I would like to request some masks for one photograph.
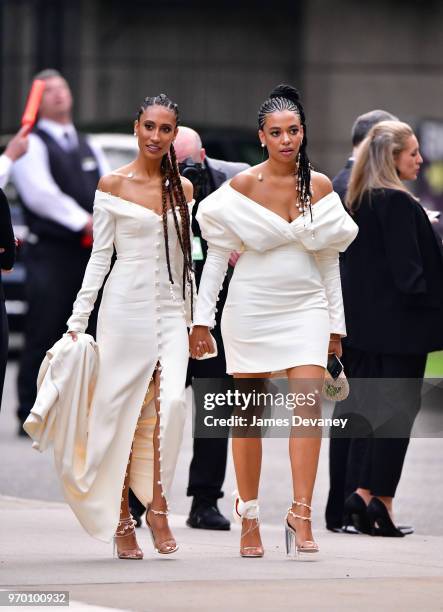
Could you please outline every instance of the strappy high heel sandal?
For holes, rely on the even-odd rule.
[[[125,519],[121,519],[118,523],[117,529],[114,536],[113,547],[113,556],[116,557],[116,552],[119,559],[132,560],[139,560],[143,559],[143,551],[137,546],[137,548],[128,550],[118,551],[117,546],[117,538],[123,538],[129,535],[135,534],[135,526],[136,522],[131,516]]]
[[[246,532],[241,535],[241,540],[249,534],[259,526],[259,505],[257,499],[246,501],[246,502],[241,499],[237,490],[233,494],[235,498],[234,503],[233,516],[236,523],[242,524],[243,519],[254,520],[256,521]],[[240,547],[240,554],[242,557],[259,558],[264,556],[264,550],[262,546],[245,546],[241,544]]]
[[[159,515],[168,516],[169,512],[160,510],[155,510],[149,507],[148,507],[146,512],[145,519],[147,526],[149,530],[155,551],[160,554],[171,554],[177,551],[179,547],[178,546],[173,538],[168,539],[164,541],[159,544],[157,544],[155,540],[155,536],[152,528],[148,520],[148,513],[151,512],[155,515]]]
[[[303,555],[304,559],[306,554],[319,553],[319,548],[317,543],[311,540],[307,540],[300,544],[297,543],[296,533],[296,529],[289,524],[288,517],[290,515],[295,518],[310,522],[312,521],[311,516],[305,517],[292,511],[292,506],[288,510],[285,520],[285,532],[286,552],[288,556],[293,556],[299,558]],[[306,507],[311,513],[312,507],[306,504],[293,499],[292,505]]]

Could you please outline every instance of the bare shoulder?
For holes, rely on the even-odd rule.
[[[98,190],[115,195],[119,194],[122,182],[124,180],[122,176],[114,173],[110,173],[101,177],[98,184]]]
[[[193,189],[194,191],[193,185],[191,181],[185,177],[181,176],[181,182],[182,186],[187,202],[190,202],[193,198]]]
[[[252,173],[250,168],[241,172],[231,179],[230,184],[232,188],[244,195],[249,196],[252,191],[254,186],[257,179]]]
[[[312,186],[313,198],[312,204],[314,204],[333,191],[333,186],[331,181],[326,175],[312,170],[311,175],[311,182]]]

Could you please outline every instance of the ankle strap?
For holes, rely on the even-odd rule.
[[[152,508],[150,508],[149,507],[148,512],[152,512],[155,515],[162,515],[167,516],[169,515],[169,511],[168,510],[164,511],[160,510],[156,510]]]
[[[259,504],[257,499],[249,500],[244,502],[240,497],[238,491],[234,491],[235,500],[234,504],[235,514],[239,516],[241,520],[242,518],[251,519],[259,519]]]
[[[307,517],[294,513],[291,508],[289,508],[287,513],[297,519],[299,519],[307,521],[312,522],[311,516]]]
[[[123,519],[119,520],[115,534],[115,537],[123,537],[132,533],[137,522],[131,516]]]
[[[311,511],[312,510],[311,506],[303,502],[298,501],[294,499],[292,501],[292,505],[298,505],[304,507]]]

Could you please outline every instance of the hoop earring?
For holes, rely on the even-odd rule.
[[[261,144],[262,150],[262,164],[265,160],[265,147],[266,147],[265,143],[262,142]],[[263,180],[263,174],[260,172],[257,177],[258,181],[262,182]]]

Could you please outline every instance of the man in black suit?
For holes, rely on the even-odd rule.
[[[343,519],[344,501],[355,489],[360,466],[354,451],[352,466],[348,461],[351,440],[347,438],[331,437],[329,451],[330,488],[325,514],[327,529],[336,532],[342,531]],[[379,122],[389,120],[398,120],[398,118],[386,111],[377,109],[368,112],[356,118],[352,128],[352,142],[353,150],[344,167],[333,179],[333,186],[344,204],[350,176],[354,162],[358,154],[359,147],[371,128]],[[343,360],[345,371],[347,370],[346,345],[346,340],[344,340],[344,349]],[[334,417],[342,416],[340,412],[340,403],[336,403]]]
[[[223,496],[222,487],[225,475],[227,456],[228,440],[215,438],[209,439],[195,437],[193,445],[193,457],[190,465],[187,495],[193,498],[187,525],[194,528],[225,530],[230,529],[230,522],[218,511],[217,500]],[[202,171],[200,181],[196,181],[195,195],[196,201],[192,215],[192,229],[194,237],[194,262],[197,287],[198,288],[207,254],[207,243],[202,237],[196,217],[200,201],[238,173],[248,168],[248,164],[228,162],[207,157],[198,133],[189,128],[180,127],[175,143],[177,157],[182,167],[182,172],[187,176],[187,168],[192,168],[194,164],[201,164]],[[219,378],[226,377],[226,363],[220,327],[220,321],[235,260],[235,254],[230,259],[230,266],[219,296],[216,326],[212,331],[218,347],[218,357],[201,361],[190,359],[189,378]]]
[[[223,496],[222,488],[225,476],[227,458],[228,438],[201,438],[195,437],[193,444],[193,457],[190,465],[187,495],[193,498],[187,525],[194,528],[217,530],[230,530],[230,522],[220,513],[216,501]],[[196,283],[198,288],[207,254],[207,243],[202,237],[196,217],[200,201],[218,188],[227,180],[249,167],[248,164],[222,161],[207,157],[199,134],[191,128],[180,126],[174,145],[181,174],[190,179],[194,186],[194,195],[196,202],[192,212],[193,254]],[[220,320],[227,294],[228,286],[238,254],[232,253],[230,264],[219,297],[216,319],[216,326],[211,332],[216,340],[218,351],[217,357],[201,361],[190,359],[188,371],[188,384],[192,383],[192,378],[227,378],[225,356],[220,328]],[[144,508],[130,491],[131,513],[138,522]]]

